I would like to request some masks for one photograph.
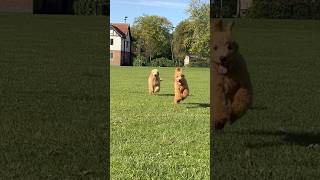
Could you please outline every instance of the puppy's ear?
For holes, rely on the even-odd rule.
[[[230,22],[230,24],[229,22],[226,28],[228,32],[232,32],[233,27],[235,23],[234,22]]]
[[[219,32],[223,31],[223,24],[222,20],[219,19],[219,20],[213,22],[213,31],[215,32]]]

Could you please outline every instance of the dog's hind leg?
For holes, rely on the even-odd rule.
[[[149,87],[149,93],[150,95],[154,94],[154,92],[153,87]]]
[[[187,89],[185,89],[182,94],[182,100],[184,100],[189,94],[189,90]]]
[[[180,103],[181,99],[180,95],[176,93],[175,92],[174,101],[175,105],[176,104]]]
[[[242,88],[240,88],[236,93],[234,96],[233,101],[231,107],[231,111],[230,122],[231,124],[244,115],[251,105],[252,101],[252,96],[248,89]]]

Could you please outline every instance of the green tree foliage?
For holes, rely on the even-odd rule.
[[[73,3],[74,12],[77,15],[105,15],[109,13],[108,10],[107,6],[110,5],[104,0],[78,0]]]
[[[189,31],[193,31],[192,36],[188,37],[187,38],[186,42],[191,42],[189,53],[196,55],[200,57],[209,57],[209,52],[210,30],[210,7],[209,3],[204,3],[199,0],[191,0],[188,8],[187,11],[190,15],[191,16],[187,19],[190,21],[190,26],[191,30]]]
[[[190,37],[194,36],[193,35],[192,23],[188,20],[186,20],[181,22],[180,22],[175,29],[174,33],[173,34],[173,52],[175,59],[181,62],[182,62],[187,54],[189,54],[192,42]]]
[[[223,19],[224,18],[230,18],[237,14],[237,4],[239,0],[222,0],[222,7],[221,11]],[[220,17],[221,0],[214,0],[214,3],[211,4],[212,8],[212,12],[211,10],[212,17]]]
[[[171,42],[170,33],[172,29],[172,23],[164,17],[153,15],[144,15],[135,19],[131,28],[131,30],[134,42],[133,41],[134,51],[134,55],[143,55],[149,59],[150,62],[152,58],[162,57],[170,57],[171,53],[171,47],[170,40]]]

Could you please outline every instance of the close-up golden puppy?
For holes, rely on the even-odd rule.
[[[175,69],[174,82],[175,94],[174,99],[174,103],[176,104],[180,102],[186,98],[189,94],[189,89],[187,81],[184,74],[183,75],[182,68],[178,67]]]
[[[158,69],[153,69],[150,74],[148,80],[149,95],[150,94],[154,94],[160,91],[160,78]]]
[[[213,123],[215,129],[222,129],[227,121],[231,123],[235,122],[238,119],[251,107],[253,93],[252,86],[246,63],[239,51],[239,46],[232,34],[233,23],[225,24],[220,20],[213,23],[213,30],[214,34],[211,46],[212,55],[211,57],[212,77],[212,100],[211,100],[213,107]]]

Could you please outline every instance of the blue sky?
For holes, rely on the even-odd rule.
[[[111,23],[124,22],[124,17],[127,16],[127,23],[130,23],[131,26],[135,17],[142,16],[143,14],[150,15],[157,15],[166,17],[171,23],[175,26],[181,21],[188,17],[186,10],[188,6],[190,0],[110,0],[110,15]]]

